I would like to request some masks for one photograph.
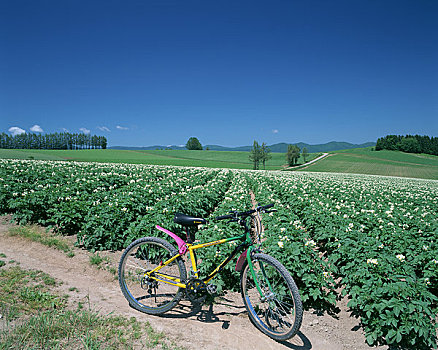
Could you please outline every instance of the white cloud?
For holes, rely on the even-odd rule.
[[[21,134],[26,133],[25,130],[22,129],[18,127],[14,126],[15,127],[11,127],[7,130],[14,136]]]
[[[272,133],[276,134],[280,132],[279,131],[278,129],[274,129],[273,128]]]
[[[116,128],[120,130],[128,130],[129,128],[128,127],[124,127],[117,125]]]
[[[99,130],[103,131],[110,132],[110,129],[105,126],[100,126],[96,128],[100,129]]]
[[[38,125],[35,125],[31,127],[30,130],[30,131],[34,132],[38,132],[40,133],[44,132],[42,128]]]
[[[65,128],[62,128],[63,132],[69,132],[69,130]]]
[[[83,127],[83,128],[78,129],[85,134],[89,134],[90,132],[90,130]]]

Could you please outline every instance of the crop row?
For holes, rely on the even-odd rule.
[[[329,264],[322,257],[310,235],[304,228],[298,216],[288,203],[280,200],[274,184],[265,174],[260,175],[256,173],[249,176],[257,202],[265,203],[275,203],[276,212],[263,217],[264,231],[263,235],[264,245],[268,253],[274,256],[280,256],[282,262],[289,271],[293,271],[294,276],[302,297],[304,305],[331,312],[335,312],[336,299],[335,282],[331,273]]]
[[[17,222],[36,223],[51,227],[64,234],[77,233],[78,243],[91,250],[121,249],[138,237],[162,234],[153,227],[158,224],[182,235],[181,227],[172,222],[174,213],[181,212],[208,218],[210,222],[197,232],[197,237],[203,241],[220,239],[238,233],[240,229],[237,224],[210,220],[215,216],[225,214],[230,210],[243,210],[251,207],[250,190],[254,193],[256,200],[264,204],[275,202],[278,213],[263,216],[264,232],[263,247],[284,264],[296,279],[305,306],[334,312],[340,286],[343,296],[350,298],[348,305],[354,315],[360,317],[369,345],[389,344],[403,348],[428,348],[436,344],[438,293],[438,182],[366,176],[239,171],[136,165],[4,160],[0,162],[0,213],[12,213]],[[203,273],[208,273],[234,248],[235,242],[200,250],[198,254]],[[238,285],[238,276],[230,263],[216,281],[220,290],[234,288]]]
[[[265,183],[270,183],[281,203],[286,203],[298,218],[296,222],[310,235],[312,243],[323,255],[330,267],[330,272],[343,288],[343,294],[350,298],[348,305],[356,316],[360,317],[369,344],[388,344],[408,348],[428,348],[436,344],[436,317],[438,309],[438,244],[437,240],[438,228],[437,214],[438,190],[436,182],[418,181],[372,177],[315,175],[275,176],[266,176]]]
[[[65,234],[78,233],[79,243],[90,249],[119,249],[129,244],[132,240],[149,231],[154,224],[161,222],[173,225],[172,218],[175,211],[187,211],[199,215],[206,215],[215,207],[230,184],[230,175],[228,171],[145,166],[53,162],[23,161],[3,161],[0,168],[2,213],[11,212],[18,222],[36,223],[51,227]]]

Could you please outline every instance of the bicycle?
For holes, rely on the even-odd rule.
[[[244,304],[252,323],[261,331],[275,340],[287,340],[297,333],[302,323],[303,309],[298,289],[291,275],[279,261],[261,251],[261,236],[260,213],[269,213],[277,210],[268,210],[275,205],[270,204],[243,212],[233,211],[226,215],[216,217],[215,220],[229,220],[229,222],[238,222],[244,229],[244,234],[205,243],[195,244],[195,234],[188,229],[201,224],[206,224],[208,220],[179,213],[175,215],[174,222],[184,227],[186,232],[186,241],[176,234],[156,224],[157,229],[167,234],[175,240],[178,249],[164,239],[156,237],[143,237],[131,243],[123,253],[119,265],[119,283],[123,294],[131,306],[142,312],[158,315],[168,311],[177,305],[185,293],[189,300],[196,302],[208,293],[212,294],[216,293],[216,287],[209,282],[240,252],[235,268],[240,274],[240,288]],[[240,241],[232,253],[215,268],[208,276],[201,278],[198,270],[195,250],[234,241]],[[182,257],[188,252],[192,268],[189,278]],[[256,235],[252,234],[247,219],[253,220],[256,225]]]

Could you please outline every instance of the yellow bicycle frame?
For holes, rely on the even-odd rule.
[[[239,240],[243,242],[225,259],[203,280],[207,283],[236,255],[239,250],[242,250],[249,245],[246,234],[243,235],[200,244],[193,245],[193,244],[186,243],[189,254],[193,272],[196,278],[199,278],[199,274],[195,256],[195,250],[211,246],[218,245],[233,241]],[[178,277],[169,276],[165,274],[159,273],[159,270],[170,264],[179,257],[185,254],[178,253],[149,272],[145,273],[145,276],[155,280],[182,288],[186,288],[186,284],[181,281]]]

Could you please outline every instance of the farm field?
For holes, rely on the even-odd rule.
[[[245,169],[252,169],[253,166],[248,157],[249,152],[226,151],[162,150],[141,151],[137,150],[112,150],[110,149],[102,150],[17,150],[0,149],[0,159],[24,159],[47,160],[68,160],[94,162],[126,163],[137,164],[165,165],[180,166]],[[266,164],[266,170],[278,170],[282,169],[286,162],[284,153],[271,153],[272,157]],[[309,154],[308,160],[311,160],[319,155],[319,152],[314,154]],[[303,162],[303,158],[299,158],[299,164]]]
[[[438,179],[438,157],[424,154],[412,154],[395,151],[373,151],[369,148],[367,149],[359,149],[340,151],[334,152],[324,159],[306,167],[303,171],[320,172],[348,173],[367,174],[431,179]]]
[[[265,215],[263,222],[265,226],[264,245],[266,251],[279,259],[291,272],[299,287],[305,307],[336,314],[336,303],[343,296],[348,296],[351,314],[360,317],[368,344],[395,344],[408,348],[426,349],[436,343],[436,317],[438,310],[438,245],[436,239],[438,224],[436,213],[438,209],[438,181],[359,175],[292,172],[255,172],[251,171],[124,164],[20,160],[0,160],[0,213],[11,213],[18,222],[35,223],[53,228],[64,234],[77,234],[78,244],[90,250],[121,250],[136,238],[151,234],[155,223],[179,233],[181,229],[172,221],[175,211],[211,218],[227,213],[231,209],[243,210],[251,207],[250,192],[254,193],[256,201],[263,203],[275,202],[278,213]],[[203,241],[223,238],[230,230],[238,228],[232,224],[212,221],[198,232],[198,237]],[[210,249],[198,255],[203,262],[202,272],[206,272],[234,247],[231,245],[222,250]],[[239,283],[233,266],[229,265],[217,282],[219,290],[234,289]],[[155,229],[152,234],[160,235]]]

